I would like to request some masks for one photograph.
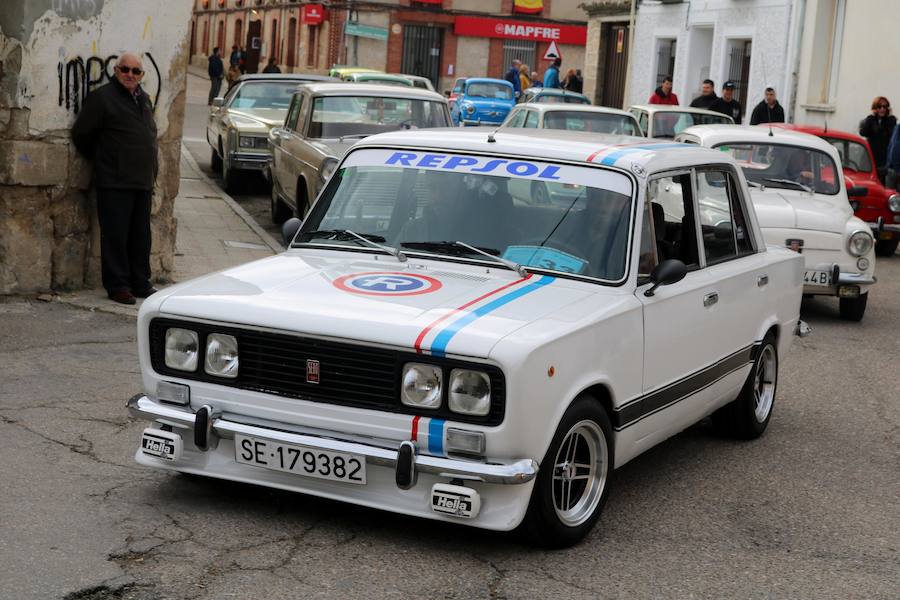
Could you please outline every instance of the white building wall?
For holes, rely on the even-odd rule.
[[[641,4],[636,16],[629,104],[646,103],[655,88],[658,42],[662,39],[676,39],[677,45],[672,87],[682,103],[686,105],[700,93],[701,71],[708,64],[710,78],[715,81],[718,94],[729,76],[728,53],[735,40],[752,39],[752,50],[745,113],[749,114],[753,106],[762,99],[764,88],[771,84],[782,95],[791,83],[791,70],[786,59],[792,43],[790,34],[793,0],[714,0],[666,5],[648,0]],[[707,50],[710,29],[712,33],[711,54]]]

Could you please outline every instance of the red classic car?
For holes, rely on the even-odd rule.
[[[900,194],[883,186],[878,177],[872,153],[867,140],[855,134],[836,130],[813,126],[789,124],[777,124],[778,127],[808,133],[824,139],[836,147],[840,156],[851,203],[856,216],[865,221],[872,229],[876,242],[875,251],[878,256],[893,256],[900,242]],[[855,187],[854,193],[849,193]]]

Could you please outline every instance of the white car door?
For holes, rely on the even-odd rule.
[[[650,179],[646,195],[655,256],[642,270],[649,271],[656,262],[672,258],[680,260],[688,266],[688,273],[680,282],[657,288],[652,296],[645,295],[651,284],[639,285],[635,293],[644,306],[644,360],[643,395],[621,408],[619,428],[634,428],[628,436],[640,452],[676,433],[700,419],[721,403],[723,396],[738,391],[748,371],[760,315],[752,307],[762,305],[751,295],[757,286],[752,271],[762,268],[762,260],[755,256],[743,215],[738,213],[729,243],[725,233],[730,224],[731,175],[720,170],[714,173],[686,171]],[[695,201],[699,178],[707,188],[711,177],[718,184],[724,180],[720,201],[729,220],[720,218],[718,234]],[[682,198],[684,217],[674,218],[657,201],[663,194],[671,204],[673,194]]]

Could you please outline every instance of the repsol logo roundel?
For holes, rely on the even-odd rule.
[[[377,296],[406,296],[424,294],[436,291],[442,287],[441,281],[428,276],[394,272],[368,272],[342,276],[334,281],[333,285],[339,289],[350,293]]]

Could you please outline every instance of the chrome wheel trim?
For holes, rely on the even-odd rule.
[[[757,422],[762,423],[766,421],[772,409],[777,379],[777,362],[774,346],[766,345],[762,351],[755,368],[753,389],[754,397],[754,411]]]
[[[572,527],[580,525],[589,519],[596,509],[604,492],[609,468],[607,442],[604,433],[598,424],[591,420],[582,420],[571,427],[561,442],[554,460],[551,487],[551,493],[556,514],[564,525]]]

